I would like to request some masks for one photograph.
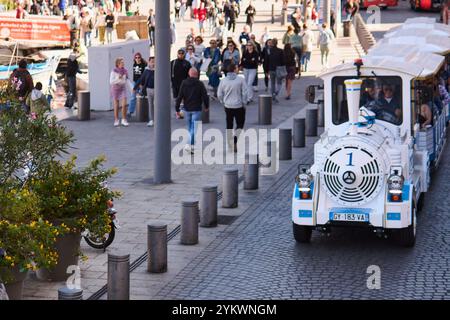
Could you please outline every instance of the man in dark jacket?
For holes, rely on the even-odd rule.
[[[79,56],[78,49],[74,48],[73,52],[69,56],[67,63],[66,78],[68,85],[68,91],[66,100],[65,105],[66,108],[71,109],[74,103],[76,95],[76,77],[77,73],[81,73],[77,59]]]
[[[144,71],[141,77],[136,81],[134,86],[133,93],[140,88],[146,93],[148,99],[149,107],[149,121],[147,126],[152,127],[154,123],[154,90],[155,58],[150,56],[148,63],[148,67]]]
[[[185,52],[180,49],[177,54],[177,59],[174,59],[171,63],[171,76],[172,90],[174,99],[177,99],[181,85],[181,84],[188,76],[191,65],[189,61],[185,60]],[[177,112],[177,119],[182,118],[181,114]]]
[[[284,59],[284,55],[283,50],[277,47],[278,42],[276,37],[269,42],[269,50],[266,51],[264,60],[267,64],[268,67],[271,86],[271,91],[274,102],[278,102],[277,97],[281,88],[283,78],[278,76],[277,75],[277,68],[285,65]]]
[[[21,59],[18,64],[18,68],[13,71],[10,76],[9,80],[11,85],[15,88],[17,96],[23,107],[25,111],[29,112],[29,109],[25,102],[28,95],[34,87],[33,80],[31,75],[27,69],[27,63],[25,59]]]
[[[176,100],[175,108],[178,116],[180,109],[180,105],[183,100],[185,106],[183,107],[186,117],[190,140],[190,144],[185,147],[188,152],[193,153],[194,151],[196,121],[201,121],[202,109],[202,103],[205,107],[205,111],[208,111],[209,105],[209,98],[204,84],[198,78],[198,72],[196,68],[191,68],[189,71],[189,77],[182,82],[179,94]]]

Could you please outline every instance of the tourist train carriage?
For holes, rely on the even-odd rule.
[[[310,242],[312,230],[330,232],[331,226],[365,226],[373,228],[378,235],[392,235],[404,246],[414,246],[416,234],[416,213],[423,201],[423,193],[428,191],[430,183],[430,170],[433,164],[437,166],[446,137],[446,109],[436,107],[436,80],[447,66],[445,56],[419,50],[419,46],[409,45],[410,49],[396,45],[387,45],[379,50],[375,50],[355,63],[341,64],[319,75],[324,81],[325,130],[315,145],[313,166],[300,165],[293,193],[292,208],[293,231],[295,239],[300,242]],[[428,105],[432,114],[432,123],[426,126],[420,125],[424,121],[420,111]]]

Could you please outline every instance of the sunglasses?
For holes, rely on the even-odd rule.
[[[193,51],[195,49],[191,48],[186,49],[189,51]]]

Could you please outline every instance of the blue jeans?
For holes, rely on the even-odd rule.
[[[201,121],[201,119],[202,111],[187,111],[183,110],[185,115],[187,125],[189,133],[190,139],[190,144],[194,146],[195,142],[196,121]]]
[[[132,92],[131,97],[129,103],[128,114],[129,112],[131,114],[135,112],[136,103],[137,97],[136,99],[137,92]],[[133,87],[135,85],[134,81],[133,83]]]
[[[91,45],[91,31],[86,31],[84,34],[84,43],[86,47],[90,47]]]

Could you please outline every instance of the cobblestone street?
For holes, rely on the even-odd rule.
[[[245,214],[229,227],[178,275],[174,281],[158,293],[156,298],[167,299],[450,299],[450,239],[449,200],[447,196],[450,191],[447,181],[450,174],[450,148],[447,148],[440,168],[433,175],[432,189],[427,193],[423,210],[418,216],[418,238],[414,248],[402,248],[389,239],[380,239],[367,229],[334,229],[329,237],[314,233],[310,244],[297,244],[292,236],[291,213],[291,195],[296,168],[295,164],[262,196],[258,197]],[[381,268],[381,289],[368,289],[366,283],[369,275],[366,268],[375,264]],[[312,162],[312,155],[303,155],[296,162]]]

